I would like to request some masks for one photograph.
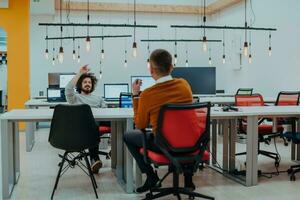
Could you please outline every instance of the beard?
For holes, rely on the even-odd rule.
[[[87,94],[91,93],[91,87],[87,86],[85,87],[84,87],[80,90],[83,92]]]

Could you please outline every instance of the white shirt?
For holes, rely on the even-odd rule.
[[[156,80],[155,84],[156,82],[156,84],[161,83],[168,81],[173,80],[172,76],[170,75],[166,75],[168,76],[164,76]]]

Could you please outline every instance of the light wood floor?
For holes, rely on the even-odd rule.
[[[197,191],[206,195],[213,196],[218,200],[280,200],[284,199],[289,200],[296,200],[300,199],[300,172],[296,177],[296,182],[290,182],[287,173],[283,173],[278,176],[270,178],[260,177],[258,186],[251,187],[246,187],[235,182],[225,177],[212,169],[206,168],[202,171],[197,173],[194,177],[194,181],[197,187]],[[42,128],[36,134],[36,143],[32,152],[28,153],[25,150],[25,140],[24,133],[20,133],[21,157],[21,175],[19,181],[14,190],[11,199],[22,200],[35,200],[50,199],[51,194],[58,168],[59,159],[57,155],[59,151],[52,147],[48,142],[48,138],[49,128]],[[89,179],[78,167],[68,171],[60,180],[54,199],[61,200],[81,200],[96,199]],[[133,200],[142,198],[144,194],[128,194],[123,191],[110,168],[110,160],[101,159],[104,161],[104,166],[101,170],[100,174],[95,177],[98,184],[98,190],[99,199],[108,200]],[[280,170],[286,170],[288,166],[296,163],[290,162],[290,144],[287,148],[279,141],[278,149],[282,157],[280,165]],[[275,171],[273,160],[260,156],[259,159],[259,168],[266,172]],[[237,162],[237,166],[243,166],[244,158],[242,155]],[[263,148],[274,151],[274,145],[263,145]],[[236,148],[240,151],[245,147],[239,143]],[[218,155],[223,154],[221,145],[218,149]],[[171,178],[167,178],[166,185],[171,185]],[[175,199],[172,195],[163,199]],[[166,171],[163,169],[160,175]],[[220,136],[220,144],[222,138]]]

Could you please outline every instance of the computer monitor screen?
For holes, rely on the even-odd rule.
[[[179,78],[183,78],[188,81],[191,86],[193,94],[201,94],[199,95],[208,94],[215,94],[216,92],[216,68],[214,67],[175,67],[172,73],[172,76],[175,77]]]
[[[122,93],[121,92],[120,97],[119,101],[120,99],[119,106],[121,108],[132,108],[133,106],[131,93]]]
[[[76,74],[72,73],[73,74],[60,74],[59,77],[59,87],[61,88],[65,88],[67,84],[71,81]]]
[[[131,84],[137,79],[138,79],[142,80],[141,91],[145,90],[145,89],[150,87],[154,85],[155,84],[155,80],[150,76],[131,76]]]
[[[107,100],[118,100],[121,92],[127,92],[129,91],[129,87],[127,83],[122,83],[118,84],[104,84],[104,98]]]

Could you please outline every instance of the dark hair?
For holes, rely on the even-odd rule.
[[[155,65],[157,70],[162,74],[168,74],[170,70],[170,68],[172,64],[172,58],[171,54],[167,51],[163,49],[157,49],[153,51],[150,56],[150,61]]]
[[[95,84],[96,85],[98,80],[97,79],[93,74],[89,73],[84,73],[86,74],[82,74],[78,80],[76,84],[76,91],[79,93],[81,93],[82,89],[82,83],[85,78],[90,78],[92,83],[91,93],[92,92],[93,92],[95,88]]]

